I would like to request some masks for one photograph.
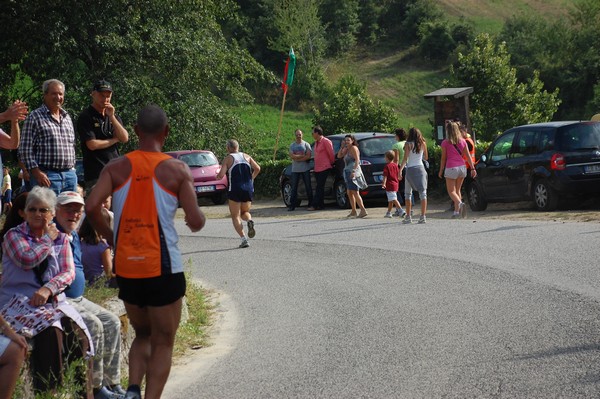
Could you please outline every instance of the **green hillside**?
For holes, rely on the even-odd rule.
[[[402,127],[413,125],[424,131],[431,129],[429,121],[432,117],[433,107],[431,100],[424,99],[422,95],[443,87],[443,81],[449,78],[448,66],[433,66],[424,62],[413,54],[414,50],[388,51],[384,49],[361,48],[326,63],[325,73],[330,81],[335,81],[344,74],[353,74],[367,83],[368,92],[373,98],[380,99],[397,111]],[[514,15],[535,14],[545,18],[558,18],[567,14],[570,1],[564,0],[440,0],[439,4],[445,11],[451,21],[463,20],[473,25],[476,32],[498,33],[507,19]]]
[[[324,62],[324,71],[328,82],[335,82],[344,75],[352,74],[367,84],[367,92],[375,99],[379,99],[394,109],[397,113],[402,127],[417,126],[424,132],[432,129],[429,120],[433,117],[433,104],[431,100],[427,100],[422,96],[444,86],[444,80],[449,78],[449,69],[447,65],[440,66],[425,62],[416,53],[415,48],[400,50],[377,45],[370,47],[360,47]],[[566,0],[439,0],[438,4],[444,11],[450,22],[466,22],[472,25],[477,33],[481,32],[498,33],[507,19],[515,15],[538,15],[542,18],[553,19],[567,15],[569,6],[573,2]],[[276,133],[279,116],[279,108],[266,106],[239,108],[235,112],[247,123],[271,138]],[[293,126],[304,127],[313,115],[286,111],[283,123],[284,136],[289,135]],[[274,143],[269,143],[265,147],[269,147]],[[290,139],[286,137],[283,142]]]

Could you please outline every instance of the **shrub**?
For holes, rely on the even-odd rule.
[[[397,118],[392,108],[385,105],[379,101],[374,102],[367,94],[365,84],[361,83],[352,75],[342,77],[333,90],[332,94],[323,105],[321,109],[315,109],[314,124],[322,126],[326,135],[348,132],[391,131],[397,124]]]
[[[280,160],[272,161],[272,160],[261,162],[261,171],[254,182],[255,193],[258,198],[277,198],[280,194],[279,178],[283,169],[292,162],[288,159],[285,160]]]

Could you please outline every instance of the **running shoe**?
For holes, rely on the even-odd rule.
[[[247,223],[248,229],[248,238],[254,238],[255,236],[254,222],[251,220],[250,219]]]

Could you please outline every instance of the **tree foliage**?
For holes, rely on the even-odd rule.
[[[421,39],[419,43],[419,52],[424,59],[436,61],[445,61],[456,47],[456,43],[453,38],[448,24],[441,22],[434,23],[429,23],[421,25]]]
[[[547,121],[551,119],[560,103],[557,91],[550,93],[543,89],[543,84],[540,80],[537,71],[533,73],[528,82],[519,82],[516,75],[516,70],[510,64],[510,57],[504,44],[495,45],[488,34],[480,34],[475,40],[471,50],[466,54],[458,53],[458,63],[451,70],[454,83],[458,86],[474,86],[474,92],[471,98],[471,114],[473,127],[484,140],[490,140],[499,132],[516,125]]]
[[[357,36],[361,25],[358,14],[359,10],[359,0],[346,0],[342,1],[334,0],[322,0],[321,11],[321,18],[328,37],[329,50],[334,54],[346,51],[353,47],[357,41]]]
[[[367,132],[371,131],[390,132],[396,125],[397,120],[393,110],[378,101],[374,101],[366,94],[366,85],[358,82],[356,78],[350,75],[342,78],[333,89],[331,96],[323,104],[321,108],[315,110],[314,123],[323,127],[326,135],[347,132]]]
[[[0,17],[0,29],[3,39],[0,50],[3,55],[0,68],[0,81],[5,88],[15,78],[10,66],[19,65],[22,72],[31,78],[36,88],[35,95],[29,101],[34,107],[39,101],[38,92],[42,81],[48,78],[58,78],[66,83],[66,105],[72,115],[76,115],[90,102],[89,95],[93,81],[100,78],[110,80],[115,89],[114,102],[126,125],[131,126],[139,109],[149,102],[157,103],[165,109],[171,120],[172,136],[166,148],[206,147],[210,148],[220,143],[228,136],[239,134],[245,130],[235,116],[231,115],[222,104],[222,100],[237,101],[251,101],[252,97],[243,85],[249,81],[274,80],[237,42],[226,38],[221,27],[222,22],[235,16],[235,4],[228,0],[181,0],[176,2],[156,0],[108,0],[101,2],[84,2],[73,0],[51,3],[39,0],[25,2],[9,2]]]
[[[511,63],[515,66],[520,80],[530,76],[534,70],[538,70],[546,88],[550,91],[560,87],[560,98],[562,102],[557,115],[561,119],[586,119],[594,109],[594,86],[600,82],[600,3],[594,0],[581,0],[573,4],[568,19],[549,22],[539,18],[523,16],[515,17],[507,21],[498,39],[506,42],[507,48],[511,55]]]

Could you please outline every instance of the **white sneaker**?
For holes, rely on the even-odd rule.
[[[247,238],[245,237],[243,237],[241,241],[241,245],[240,243],[239,248],[245,248],[249,247],[249,243]]]
[[[412,219],[411,217],[407,215],[402,221],[402,224],[410,224],[412,223]]]
[[[385,216],[383,217],[388,218],[392,218],[392,216],[391,212],[386,212]]]

